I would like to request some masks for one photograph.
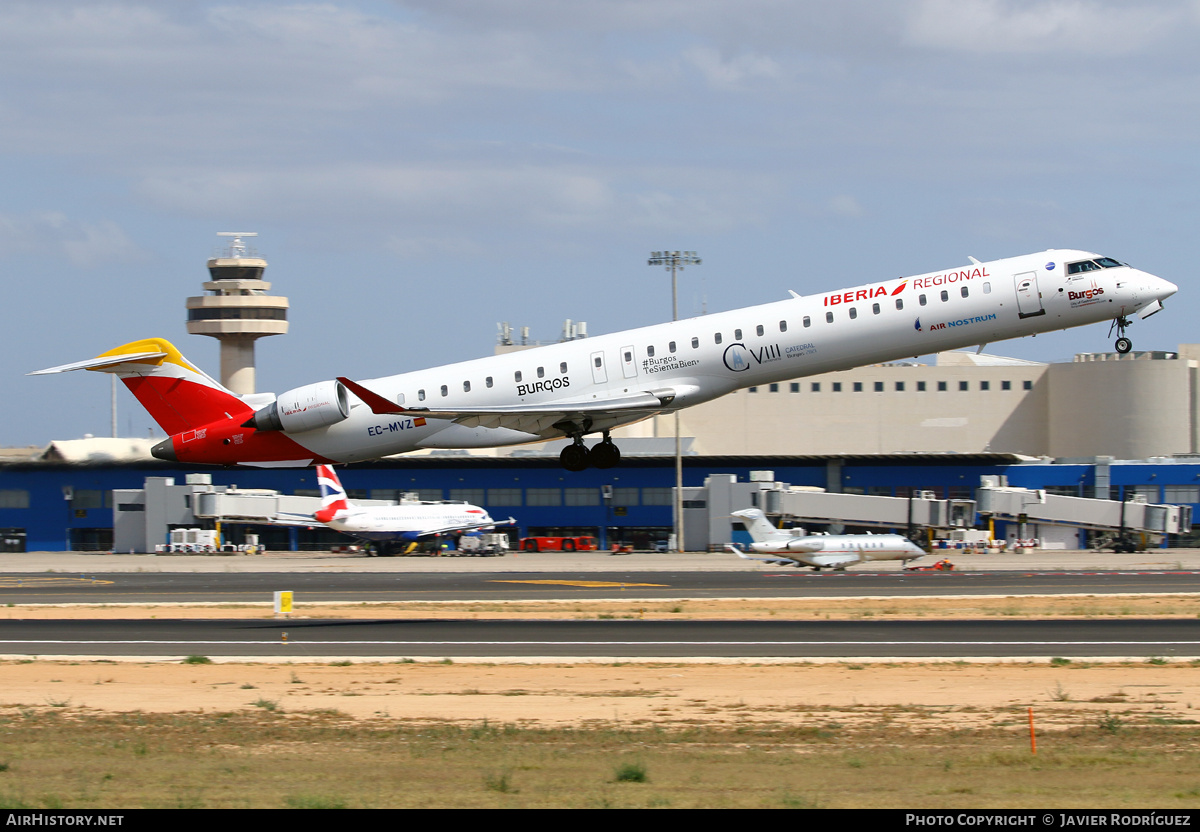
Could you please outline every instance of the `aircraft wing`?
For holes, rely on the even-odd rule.
[[[486,522],[461,524],[457,524],[434,529],[424,530],[414,534],[415,537],[425,537],[450,533],[471,531],[477,529],[516,524],[515,518],[510,517],[506,520],[499,521],[493,520]]]
[[[257,521],[265,524],[285,526],[313,527],[317,527],[325,525],[310,514],[303,514],[282,512],[277,514],[273,519]]]
[[[647,417],[660,412],[674,400],[676,393],[674,389],[642,391],[619,397],[585,401],[526,404],[447,409],[401,406],[347,378],[337,379],[377,414],[394,414],[454,421],[467,427],[506,428],[536,435],[560,423],[595,421],[607,416],[636,416]]]
[[[800,561],[791,558],[779,557],[758,557],[748,555],[739,548],[732,544],[725,544],[726,550],[734,553],[743,559],[759,561],[774,565],[799,567],[808,565]]]

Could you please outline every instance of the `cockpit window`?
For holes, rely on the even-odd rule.
[[[1099,257],[1094,260],[1088,260],[1067,264],[1067,275],[1073,275],[1108,268],[1121,267],[1127,265],[1112,258],[1104,257]]]

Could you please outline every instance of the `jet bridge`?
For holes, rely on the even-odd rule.
[[[978,512],[1009,523],[1046,524],[1098,531],[1111,531],[1123,529],[1130,533],[1169,534],[1188,534],[1191,530],[1191,506],[1151,504],[1138,496],[1124,502],[1119,501],[1048,494],[1044,491],[1012,487],[984,485],[977,490]]]
[[[910,525],[936,529],[970,528],[974,525],[976,511],[975,500],[937,499],[932,491],[918,491],[911,497],[890,497],[827,492],[819,490],[784,487],[763,492],[764,512],[796,522],[828,523],[871,528],[905,529]]]

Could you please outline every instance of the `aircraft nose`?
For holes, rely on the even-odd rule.
[[[1161,301],[1175,294],[1179,290],[1177,285],[1161,278],[1151,275],[1149,281],[1149,289],[1151,293],[1157,300]]]

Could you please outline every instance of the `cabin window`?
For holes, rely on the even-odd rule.
[[[627,363],[631,363],[633,360],[632,354],[629,350],[624,353],[624,361]]]
[[[940,293],[940,297],[943,302],[947,302],[949,296],[947,290],[942,290]]]
[[[759,337],[763,336],[765,331],[763,325],[757,325],[756,329],[756,333]]]
[[[991,286],[990,282],[983,282],[983,294],[991,294]]]
[[[693,349],[699,349],[699,338],[694,336],[691,340],[691,345]]]
[[[966,299],[969,295],[969,287],[965,285],[961,287],[961,296]]]
[[[781,333],[787,331],[787,321],[782,319],[779,323],[779,329]]]
[[[426,397],[426,393],[424,389],[418,391],[418,401],[424,401]]]
[[[714,333],[714,343],[718,345],[722,343],[722,337],[721,333]]]
[[[463,382],[463,388],[464,392],[470,392],[471,388],[471,384],[469,380]]]
[[[647,346],[647,357],[654,357],[655,353],[655,348],[652,346]]]
[[[857,318],[857,307],[851,307],[849,311],[849,316],[852,320]]]
[[[448,385],[441,385],[440,390],[441,396],[446,397],[448,394]]]
[[[545,372],[544,367],[540,366],[537,369],[537,378],[545,378]]]
[[[832,323],[834,320],[834,316],[832,311],[826,312],[826,319],[827,323]]]
[[[881,308],[878,303],[873,303],[872,308],[873,314],[877,315],[880,314]]]
[[[919,305],[923,306],[927,305],[927,297],[924,293],[919,296]]]
[[[802,323],[805,328],[810,327],[811,325],[811,318],[808,316],[804,316]]]
[[[560,362],[560,374],[566,374],[568,371],[566,362]]]
[[[485,378],[485,385],[488,389],[493,387],[493,377],[490,376]]]
[[[515,382],[520,383],[522,380],[523,375],[521,371],[515,371],[514,378]]]
[[[405,396],[403,393],[399,393],[396,398],[397,404],[402,405],[405,403]]]
[[[676,353],[676,341],[669,341],[668,348],[670,353]]]
[[[735,341],[741,341],[743,337],[742,330],[740,329],[734,329],[734,335]]]
[[[895,302],[895,306],[897,310],[903,310],[903,299],[897,298]]]

